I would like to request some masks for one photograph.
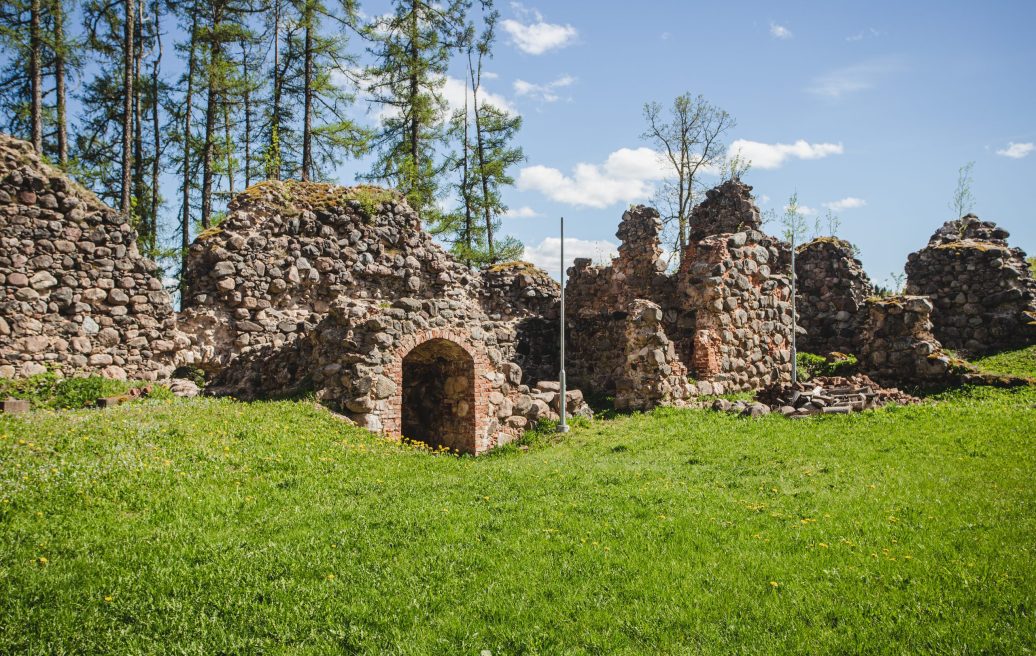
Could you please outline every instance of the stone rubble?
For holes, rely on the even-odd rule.
[[[831,414],[845,414],[878,408],[889,404],[908,405],[921,403],[921,399],[905,393],[896,388],[883,388],[862,373],[847,377],[817,377],[805,382],[799,382],[793,385],[778,385],[759,392],[754,401],[732,401],[717,398],[710,407],[714,410],[753,418],[775,413],[792,419]]]

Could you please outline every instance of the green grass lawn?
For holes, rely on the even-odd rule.
[[[664,410],[578,425],[562,442],[539,438],[527,452],[512,447],[482,458],[437,456],[389,443],[351,427],[309,402],[241,403],[223,400],[147,401],[109,410],[39,411],[26,418],[0,416],[0,653],[237,654],[537,654],[836,653],[1032,653],[1036,633],[1036,388],[952,392],[933,404],[792,422],[776,416],[755,420],[702,411]]]

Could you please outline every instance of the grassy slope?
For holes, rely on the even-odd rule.
[[[41,412],[25,418],[0,418],[0,652],[187,653],[479,653],[607,653],[1023,651],[1036,640],[1036,493],[1031,482],[1036,471],[1036,390],[976,391],[942,404],[793,423],[774,416],[757,421],[703,412],[663,410],[578,427],[564,443],[473,459],[429,455],[382,442],[306,403],[240,404],[228,401],[147,402],[106,411]]]
[[[974,364],[983,370],[993,373],[1029,377],[1036,377],[1036,345],[1025,348],[1004,352],[974,360]]]

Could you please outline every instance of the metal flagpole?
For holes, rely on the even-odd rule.
[[[797,382],[797,320],[796,297],[796,274],[795,270],[796,248],[796,231],[793,227],[791,231],[791,307],[792,313],[791,348],[792,379],[791,384],[793,387]]]
[[[560,258],[561,271],[560,276],[561,285],[560,302],[560,369],[559,373],[560,393],[560,420],[557,427],[558,432],[564,433],[569,431],[566,416],[566,400],[567,392],[565,366],[565,273],[564,246],[564,217],[560,218],[560,233],[561,237]]]

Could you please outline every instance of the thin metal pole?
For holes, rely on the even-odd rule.
[[[791,385],[797,384],[797,320],[796,297],[796,273],[795,269],[796,249],[796,230],[791,230],[791,285],[792,325],[791,346],[792,376]]]
[[[560,304],[560,369],[559,373],[560,393],[560,420],[557,427],[558,432],[564,433],[569,431],[566,416],[566,401],[567,391],[565,367],[565,277],[564,242],[564,217],[560,218],[560,226],[561,244],[560,251],[560,263],[561,267],[560,278],[561,283]]]

